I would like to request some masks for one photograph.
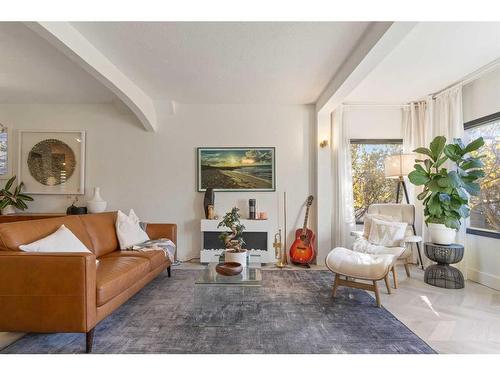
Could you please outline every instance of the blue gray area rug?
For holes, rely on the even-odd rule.
[[[336,300],[331,297],[333,274],[326,271],[263,271],[263,281],[260,287],[194,285],[201,271],[193,270],[174,270],[171,279],[164,272],[114,313],[99,324],[95,331],[94,353],[341,353],[435,353],[430,347],[385,309],[376,307],[372,297],[364,291],[340,287]],[[3,350],[2,353],[82,353],[85,349],[85,334],[29,334]]]

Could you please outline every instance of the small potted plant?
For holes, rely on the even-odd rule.
[[[422,147],[414,150],[414,152],[428,156],[423,160],[416,160],[415,169],[407,176],[412,184],[425,188],[416,198],[422,200],[424,205],[425,222],[428,226],[432,242],[443,245],[450,245],[455,239],[456,232],[460,227],[462,218],[466,218],[470,216],[469,195],[479,196],[480,186],[477,180],[484,176],[482,156],[473,156],[469,154],[479,149],[485,144],[482,136],[465,146],[460,139],[455,139],[453,144],[446,144],[445,136],[438,136],[431,143],[429,148]],[[452,170],[442,167],[447,161],[451,161],[456,168]]]
[[[242,248],[245,243],[243,239],[243,232],[245,228],[243,224],[241,224],[239,210],[237,207],[233,207],[230,212],[227,212],[222,219],[222,221],[218,224],[218,228],[222,227],[230,229],[231,231],[224,232],[218,237],[223,241],[226,248],[225,253],[225,262],[235,262],[240,264],[244,267],[246,267],[247,259],[247,250]]]
[[[25,201],[33,201],[33,198],[31,196],[21,193],[24,186],[23,182],[16,186],[12,192],[11,189],[17,176],[14,176],[8,180],[4,188],[0,190],[0,207],[2,215],[14,214],[16,208],[20,210],[24,210],[28,208]]]

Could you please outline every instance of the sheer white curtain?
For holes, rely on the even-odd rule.
[[[404,110],[403,117],[403,148],[406,153],[418,147],[428,147],[433,138],[439,135],[445,136],[448,142],[452,142],[454,138],[462,138],[464,133],[463,122],[462,97],[462,86],[457,86],[446,91],[440,94],[435,98],[429,96],[425,101],[410,103],[409,108]],[[410,194],[411,203],[415,204],[416,210],[417,232],[420,227],[424,240],[428,240],[427,229],[423,221],[423,207],[420,201],[414,198],[422,189],[415,189],[415,194]],[[466,224],[463,222],[461,228],[457,235],[457,242],[465,245],[465,232]],[[466,277],[465,259],[458,265]]]
[[[350,233],[355,226],[352,180],[352,169],[350,149],[350,141],[348,129],[343,120],[343,107],[341,106],[332,113],[332,169],[333,187],[332,228],[332,243],[333,247],[340,246],[348,247],[350,240]]]

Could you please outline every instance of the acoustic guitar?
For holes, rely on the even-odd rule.
[[[313,259],[315,254],[314,247],[315,234],[311,229],[307,228],[308,219],[310,207],[314,199],[312,195],[307,198],[307,205],[303,227],[296,230],[295,235],[296,238],[291,247],[289,255],[292,263],[302,265],[308,265]]]

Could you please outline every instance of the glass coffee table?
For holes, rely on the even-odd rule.
[[[216,285],[260,286],[262,280],[260,256],[250,256],[247,261],[247,265],[239,275],[231,276],[227,276],[216,273],[216,267],[218,263],[209,263],[203,271],[199,278],[196,280],[195,284]],[[223,263],[224,257],[222,254],[218,261]]]

